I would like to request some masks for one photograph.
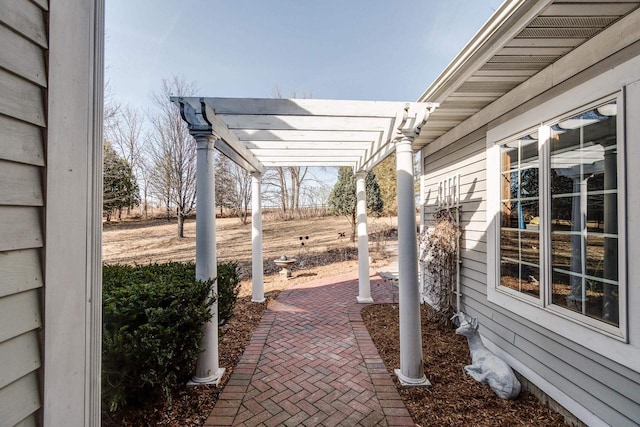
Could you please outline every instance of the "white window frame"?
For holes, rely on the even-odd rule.
[[[487,134],[487,297],[489,301],[555,333],[640,372],[640,349],[635,342],[629,345],[629,337],[638,335],[636,330],[629,331],[628,306],[634,302],[628,300],[628,290],[626,256],[628,243],[627,238],[625,158],[625,103],[629,101],[624,96],[626,83],[637,80],[640,64],[640,56],[629,61],[526,111],[511,119],[490,127]],[[541,158],[548,155],[548,144],[541,140],[543,136],[549,137],[549,126],[558,120],[612,99],[618,103],[617,127],[618,141],[618,217],[619,297],[619,328],[550,304],[543,290],[540,299],[528,297],[519,292],[500,286],[500,226],[499,222],[500,208],[500,144],[512,140],[518,136],[540,130]],[[546,287],[550,277],[550,261],[548,254],[551,239],[544,217],[548,218],[549,197],[548,192],[548,164],[546,160],[540,164],[541,188],[540,196],[541,276],[541,288]]]

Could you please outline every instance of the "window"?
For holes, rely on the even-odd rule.
[[[496,144],[499,154],[499,208],[495,215],[497,220],[496,251],[498,260],[495,277],[495,290],[597,329],[620,332],[620,307],[622,303],[619,279],[620,264],[619,213],[618,181],[620,158],[617,120],[619,103],[616,98],[610,98],[573,113],[566,115]]]
[[[551,279],[552,285],[551,303],[593,318],[618,326],[619,294],[618,290],[617,163],[617,143],[616,120],[617,106],[615,100],[552,125],[550,144],[550,182]]]

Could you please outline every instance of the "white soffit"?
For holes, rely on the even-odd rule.
[[[221,141],[218,147],[226,155],[246,169],[261,171],[264,167],[279,166],[349,166],[359,170],[368,170],[389,154],[392,140],[399,125],[426,119],[433,106],[426,103],[329,100],[308,99],[204,98],[189,98],[175,97],[171,100],[180,106],[183,118],[190,124],[192,131],[207,128]],[[406,112],[407,122],[403,121]]]
[[[640,0],[507,0],[503,4],[419,99],[423,102],[435,102],[440,104],[439,108],[433,113],[414,142],[414,150],[418,150],[441,136],[513,89],[640,6]]]

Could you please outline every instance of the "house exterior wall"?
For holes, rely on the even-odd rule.
[[[41,305],[43,292],[44,202],[44,187],[45,159],[47,72],[45,65],[48,45],[47,14],[47,2],[34,3],[26,1],[2,1],[0,5],[0,425],[35,425],[41,405],[40,395],[42,370],[42,355],[40,349],[40,333],[43,319]]]
[[[23,426],[100,425],[100,295],[101,159],[103,2],[91,0],[8,0],[0,2],[0,426]]]
[[[555,100],[582,105],[572,93],[606,75],[608,80],[598,87],[608,86],[624,93],[625,123],[625,165],[627,169],[626,192],[626,241],[627,260],[637,259],[640,243],[633,237],[638,235],[637,219],[640,215],[639,182],[635,170],[640,153],[640,124],[636,119],[640,113],[640,90],[637,84],[640,55],[640,42],[636,41],[618,52],[595,52],[593,57],[604,57],[583,70],[577,70],[555,83],[551,76],[572,71],[552,66],[502,98],[478,113],[476,117],[491,117],[490,108],[507,111],[496,118],[469,121],[464,129],[455,129],[450,133],[464,136],[436,141],[423,149],[424,221],[427,226],[434,211],[439,182],[456,174],[461,175],[461,225],[463,229],[461,259],[462,308],[469,314],[479,318],[483,337],[487,345],[510,362],[515,369],[588,425],[609,425],[624,426],[640,424],[640,371],[637,364],[640,359],[640,322],[633,312],[638,302],[638,286],[640,271],[631,260],[626,265],[626,302],[629,309],[625,339],[612,339],[604,334],[596,335],[596,340],[583,339],[589,335],[571,337],[561,331],[554,331],[543,320],[527,316],[516,308],[494,303],[488,296],[488,288],[496,285],[488,282],[495,279],[488,271],[488,265],[495,264],[495,249],[490,238],[492,217],[488,205],[489,191],[500,192],[499,188],[492,189],[488,173],[492,173],[487,156],[487,135],[510,124],[537,109],[542,111]],[[593,49],[607,49],[606,40],[593,40]],[[550,79],[550,83],[542,85],[537,84],[543,79]],[[523,90],[529,101],[521,103]],[[523,130],[514,128],[513,133]]]

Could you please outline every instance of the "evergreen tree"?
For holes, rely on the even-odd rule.
[[[123,208],[131,208],[136,206],[140,203],[139,188],[129,163],[123,158],[118,155],[108,142],[104,142],[103,187],[103,211],[106,216],[107,221],[111,220],[113,213],[117,212],[120,219]]]
[[[351,242],[355,241],[357,196],[356,191],[356,178],[353,169],[349,167],[340,167],[339,172],[338,179],[329,197],[329,207],[332,213],[339,215],[343,215],[347,217],[352,227],[351,238]],[[368,213],[378,215],[382,213],[384,206],[379,186],[374,173],[370,171],[365,178],[366,188],[367,209]]]

